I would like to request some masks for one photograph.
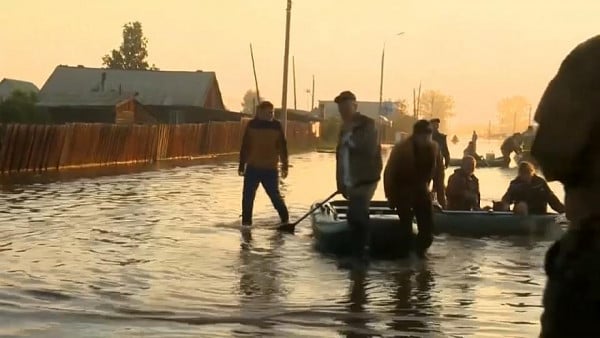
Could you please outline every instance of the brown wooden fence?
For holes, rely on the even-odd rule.
[[[2,132],[0,150],[0,173],[55,170],[66,168],[100,166],[134,163],[146,163],[161,160],[195,158],[239,152],[243,130],[247,121],[240,122],[214,122],[203,124],[156,125],[80,124],[54,125],[26,125],[12,124],[2,126]],[[291,148],[307,148],[314,147],[316,140],[310,124],[291,121],[288,124],[288,143]]]

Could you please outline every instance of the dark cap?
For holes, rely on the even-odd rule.
[[[432,133],[432,129],[431,124],[429,121],[425,120],[418,120],[413,126],[413,134],[430,134]]]
[[[441,120],[438,118],[434,118],[429,121],[432,123],[441,123]]]
[[[259,109],[267,108],[271,109],[275,107],[274,106],[270,101],[263,101],[259,103],[257,107]]]
[[[350,91],[343,91],[335,98],[334,102],[338,104],[342,102],[350,100],[355,101],[356,101],[356,96]]]

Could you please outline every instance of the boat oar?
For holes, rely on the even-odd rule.
[[[302,221],[305,219],[319,208],[324,204],[326,203],[334,197],[340,193],[337,190],[333,193],[324,200],[322,202],[318,203],[312,208],[304,215],[296,221],[292,223],[283,224],[278,227],[278,230],[287,231],[294,231],[296,225],[297,225]]]

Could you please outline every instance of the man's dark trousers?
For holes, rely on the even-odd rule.
[[[347,219],[348,224],[351,230],[352,252],[355,255],[361,255],[368,243],[370,215],[370,202],[373,196],[377,186],[377,182],[369,184],[363,185],[347,189],[348,208]]]
[[[255,197],[259,184],[262,184],[274,207],[278,212],[281,222],[285,223],[289,221],[289,217],[288,210],[282,197],[279,188],[279,174],[277,169],[264,169],[247,166],[244,176],[242,207],[242,224],[247,225],[252,225],[252,216]]]

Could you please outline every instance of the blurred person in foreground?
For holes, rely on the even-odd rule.
[[[335,98],[342,122],[336,150],[336,180],[338,192],[342,194],[348,201],[348,209],[347,220],[352,232],[352,253],[355,258],[364,259],[364,252],[368,239],[368,230],[370,218],[369,213],[369,207],[381,175],[383,165],[378,134],[374,120],[358,112],[358,106],[356,97],[351,91],[344,91]]]
[[[433,130],[430,123],[426,120],[418,120],[413,127],[413,134],[402,142],[394,146],[389,157],[384,173],[384,182],[385,194],[391,208],[396,209],[404,235],[408,238],[412,237],[412,229],[413,215],[417,218],[418,234],[415,245],[415,252],[420,257],[424,257],[427,250],[431,245],[433,240],[433,210],[431,194],[429,190],[429,186],[432,180],[439,203],[444,207],[445,203],[444,180],[444,162],[437,143],[432,140],[432,134]]]
[[[505,210],[510,210],[510,205],[515,204],[514,211],[520,214],[546,214],[548,204],[554,210],[559,213],[565,213],[565,207],[562,203],[550,188],[545,180],[536,174],[534,166],[528,162],[524,161],[519,164],[518,171],[518,176],[510,182],[508,189],[502,198]]]
[[[446,189],[447,210],[459,210],[463,211],[480,210],[480,199],[479,180],[474,174],[476,163],[476,158],[469,156],[465,156],[462,160],[461,167],[455,170],[453,174],[449,177]]]
[[[563,237],[552,245],[546,254],[545,267],[547,282],[543,298],[544,311],[541,320],[541,338],[566,337],[600,337],[600,209],[598,205],[600,198],[600,135],[597,131],[600,126],[600,36],[596,36],[577,46],[563,61],[555,77],[551,80],[542,97],[535,116],[539,126],[532,148],[532,154],[540,165],[546,178],[551,181],[558,180],[565,186],[566,217],[569,221],[569,227]]]
[[[242,204],[242,229],[248,229],[252,224],[252,216],[255,197],[258,186],[262,185],[279,215],[281,223],[279,228],[284,228],[289,221],[288,210],[279,189],[279,176],[278,165],[281,160],[281,177],[286,178],[288,174],[288,154],[286,138],[281,123],[274,119],[274,110],[272,102],[264,101],[258,105],[256,115],[248,124],[244,133],[239,158],[239,166],[238,171],[239,175],[244,177]]]

